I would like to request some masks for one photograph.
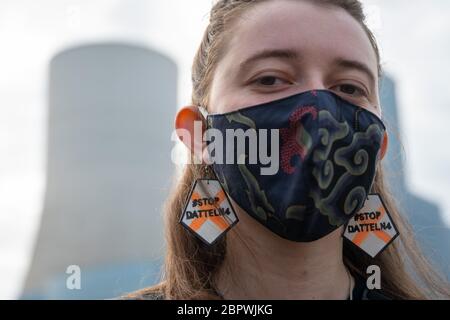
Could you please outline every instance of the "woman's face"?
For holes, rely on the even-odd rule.
[[[326,89],[331,90],[350,102],[365,108],[381,117],[381,113],[378,92],[378,67],[376,55],[367,35],[357,21],[342,9],[333,7],[327,8],[312,4],[308,2],[283,0],[263,2],[245,12],[235,23],[229,35],[226,51],[215,72],[211,88],[209,106],[211,113],[223,113],[278,99],[298,93],[315,89]]]

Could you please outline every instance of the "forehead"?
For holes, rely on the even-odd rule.
[[[226,56],[236,63],[262,50],[269,49],[289,48],[298,51],[301,56],[311,61],[324,62],[338,57],[353,60],[364,61],[372,70],[377,75],[378,64],[375,52],[366,33],[360,24],[343,9],[332,6],[326,7],[313,4],[307,1],[293,0],[273,0],[260,3],[244,12],[236,21],[232,29]]]

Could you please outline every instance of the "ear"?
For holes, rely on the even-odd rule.
[[[389,139],[387,131],[385,131],[381,147],[380,158],[380,160],[384,159],[385,156],[387,152]]]
[[[190,150],[191,154],[194,154],[198,159],[202,159],[205,145],[203,142],[203,134],[205,130],[205,124],[202,116],[197,106],[186,106],[181,109],[177,114],[175,120],[175,126],[176,132],[179,138],[186,146]]]

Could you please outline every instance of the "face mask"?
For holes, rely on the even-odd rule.
[[[234,164],[227,161],[216,161],[212,167],[218,179],[229,196],[254,219],[276,234],[288,240],[299,242],[308,242],[322,238],[348,222],[362,207],[371,189],[374,179],[379,155],[385,131],[384,123],[374,114],[361,107],[356,106],[327,90],[319,90],[301,93],[282,99],[242,109],[230,113],[207,115],[208,129],[214,129],[225,137],[231,132],[240,132],[252,129],[257,140],[245,139],[245,148],[230,147],[228,142],[223,144],[223,152],[227,160],[234,159]],[[248,150],[257,145],[264,148],[267,154],[277,155],[279,160],[279,169],[267,175],[267,162],[255,160]],[[272,129],[279,134],[279,139],[271,139],[269,133]]]

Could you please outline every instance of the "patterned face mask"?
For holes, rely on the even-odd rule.
[[[215,174],[229,196],[254,219],[276,234],[288,240],[299,242],[308,242],[322,238],[348,222],[362,207],[372,186],[385,130],[383,122],[374,114],[343,99],[332,92],[325,90],[319,90],[300,93],[286,98],[224,114],[213,114],[207,116],[208,129],[215,129],[225,135],[230,132],[253,129],[260,147],[262,140],[268,154],[275,153],[279,156],[278,170],[273,174],[262,174],[263,168],[268,166],[260,161],[252,161],[248,151],[253,142],[245,138],[245,148],[230,147],[229,143],[223,143],[223,153],[229,159],[235,159],[234,163],[219,161],[212,164]],[[276,145],[266,132],[276,129],[279,138]]]

